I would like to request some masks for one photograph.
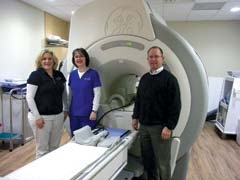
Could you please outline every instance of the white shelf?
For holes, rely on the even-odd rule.
[[[234,82],[232,81],[234,81],[234,77],[228,76],[224,79],[230,81]]]
[[[221,106],[226,109],[228,109],[228,104],[225,103],[221,101],[220,103],[220,107]]]

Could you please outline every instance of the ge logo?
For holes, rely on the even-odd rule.
[[[143,25],[142,19],[140,14],[135,10],[131,8],[127,7],[122,7],[115,9],[109,16],[105,25],[105,35],[109,35],[126,34],[139,34],[140,31],[142,31]]]

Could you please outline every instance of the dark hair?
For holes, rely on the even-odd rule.
[[[162,55],[163,55],[163,50],[158,46],[153,46],[149,48],[147,52],[148,55],[149,53],[149,51],[153,49],[159,49]]]
[[[77,66],[75,63],[74,56],[77,51],[78,53],[83,55],[85,58],[86,65],[88,68],[90,61],[89,54],[87,52],[84,48],[77,48],[73,50],[72,55],[72,64],[73,62],[74,66],[78,67]]]

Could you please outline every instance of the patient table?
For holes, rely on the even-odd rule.
[[[79,180],[81,179],[86,180],[107,180],[114,179],[127,164],[128,148],[135,138],[136,138],[137,132],[133,131],[122,139],[121,139],[119,143],[114,146],[110,148],[91,146],[81,145],[71,141],[46,155],[7,175],[3,179],[10,180],[64,180],[76,179]]]

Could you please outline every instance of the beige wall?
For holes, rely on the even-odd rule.
[[[69,29],[70,25],[69,22],[65,21],[54,16],[45,12],[45,16],[44,14],[45,20],[45,37],[52,34],[52,35],[56,35],[61,37],[62,39],[67,40],[68,40],[69,34]],[[53,51],[55,53],[59,60],[64,60],[66,57],[68,48],[65,46],[50,46],[46,44],[46,48]]]
[[[44,17],[45,15],[45,37],[46,37],[51,34],[59,36],[63,39],[68,40],[69,36],[69,26],[70,26],[69,22],[63,20],[45,12]]]
[[[60,62],[61,61],[62,61],[66,59],[66,57],[68,49],[67,47],[60,47],[56,46],[58,47],[54,46],[46,46],[46,48],[52,51],[56,55]]]
[[[216,76],[223,77],[227,76],[226,71],[231,70],[240,70],[240,65],[239,54],[240,50],[239,46],[240,38],[240,21],[196,21],[194,22],[167,22],[168,26],[176,31],[184,37],[195,49],[201,57],[203,63],[209,76]]]

